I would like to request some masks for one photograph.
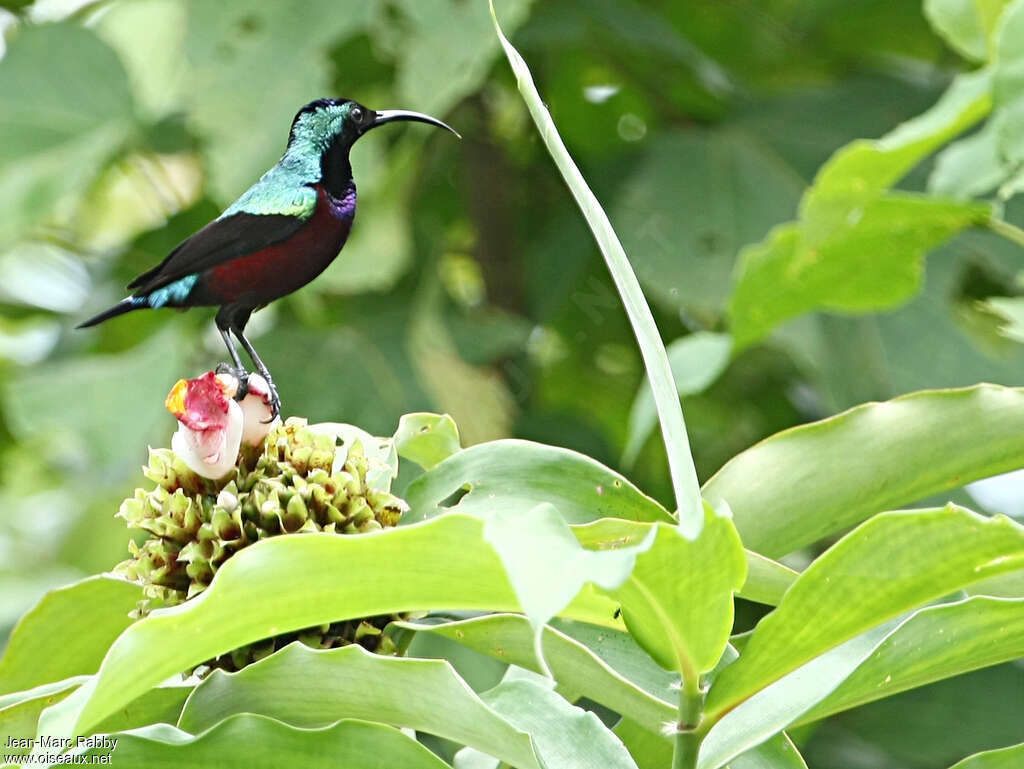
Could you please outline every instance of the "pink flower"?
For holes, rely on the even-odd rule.
[[[240,404],[233,399],[239,388],[239,380],[231,375],[208,372],[197,378],[189,380],[181,379],[174,385],[165,402],[165,407],[179,420],[179,428],[172,438],[171,448],[194,472],[211,479],[220,479],[229,473],[235,465],[242,441],[256,446],[263,441],[270,429],[278,420],[269,421],[271,413],[269,387],[260,375],[251,375],[248,380],[249,392]]]

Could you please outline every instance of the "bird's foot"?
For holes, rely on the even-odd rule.
[[[270,401],[271,413],[269,417],[264,423],[269,423],[274,421],[279,416],[281,409],[281,401],[276,386],[267,374],[263,374],[270,391]]]
[[[249,392],[248,380],[249,376],[249,372],[226,363],[221,362],[215,368],[215,374],[226,374],[233,377],[238,380],[238,388],[233,397],[234,400],[239,401],[243,400]]]

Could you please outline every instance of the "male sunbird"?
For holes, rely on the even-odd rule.
[[[77,326],[87,327],[140,308],[218,306],[215,321],[235,368],[220,367],[235,374],[243,384],[236,397],[244,397],[246,372],[231,335],[236,336],[271,389],[273,417],[280,411],[280,400],[271,375],[243,332],[252,312],[312,281],[334,260],[345,243],[355,216],[356,189],[348,156],[355,141],[372,128],[394,121],[418,121],[443,128],[459,136],[449,125],[426,114],[402,110],[374,111],[350,99],[320,99],[304,106],[294,117],[285,153],[278,162],[214,220],[177,246],[159,265],[137,277],[127,287],[134,292],[114,306]]]

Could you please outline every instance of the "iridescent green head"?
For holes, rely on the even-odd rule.
[[[375,111],[349,99],[328,99],[324,98],[310,103],[300,109],[293,120],[288,143],[288,148],[322,155],[330,151],[347,151],[358,138],[371,129],[388,122],[397,121],[414,121],[426,123],[446,129],[459,136],[454,130],[440,120],[421,113],[401,110]]]

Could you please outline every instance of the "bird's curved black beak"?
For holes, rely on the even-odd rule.
[[[389,122],[398,121],[410,121],[421,122],[445,129],[452,133],[457,137],[461,139],[461,135],[456,131],[444,122],[426,114],[413,111],[401,110],[380,110],[375,112],[375,120],[370,124],[369,128],[374,128]]]

